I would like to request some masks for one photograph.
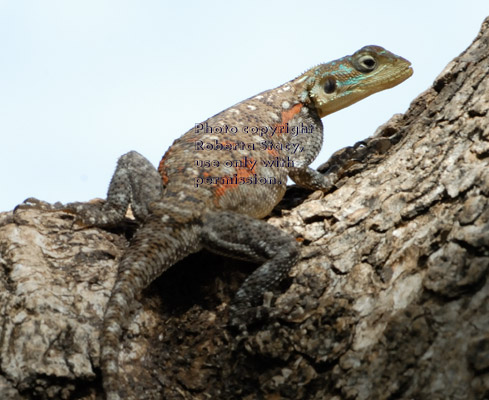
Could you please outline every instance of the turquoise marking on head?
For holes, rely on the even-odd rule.
[[[356,85],[358,84],[365,79],[365,76],[363,75],[359,75],[355,77],[350,77],[349,79],[345,80],[342,82],[338,82],[336,83],[340,86],[347,86]]]
[[[338,70],[346,73],[350,73],[352,70],[352,68],[351,67],[346,65],[347,64],[341,64],[338,68]]]
[[[342,63],[334,70],[329,70],[325,72],[320,76],[322,77],[340,75],[346,74],[347,75],[351,74],[354,71],[353,68],[343,63]]]

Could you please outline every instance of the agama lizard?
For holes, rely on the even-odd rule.
[[[263,92],[231,107],[197,125],[174,142],[162,159],[157,170],[141,155],[133,151],[120,157],[110,184],[106,201],[101,207],[85,203],[72,203],[67,205],[85,224],[106,227],[115,226],[122,221],[130,204],[135,217],[141,223],[120,263],[117,278],[106,309],[101,337],[100,357],[104,389],[109,400],[120,399],[118,372],[118,356],[123,324],[128,320],[131,303],[137,294],[177,261],[204,248],[233,258],[243,258],[261,264],[243,283],[230,306],[230,321],[238,321],[243,310],[250,310],[257,304],[265,291],[285,275],[298,259],[299,248],[293,237],[258,219],[267,215],[285,194],[287,175],[298,185],[311,189],[330,190],[335,182],[334,173],[326,176],[308,167],[321,149],[323,137],[322,117],[348,106],[374,93],[396,86],[411,76],[413,71],[408,61],[378,46],[366,46],[350,56],[313,67],[298,77],[274,89]]]

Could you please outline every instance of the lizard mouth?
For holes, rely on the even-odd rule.
[[[400,59],[401,62],[405,63],[404,67],[398,68],[395,73],[391,74],[390,79],[385,77],[382,85],[379,85],[378,91],[391,88],[398,85],[413,75],[414,71],[410,62],[404,59]]]

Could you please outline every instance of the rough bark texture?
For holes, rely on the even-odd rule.
[[[138,399],[357,399],[489,399],[489,239],[489,18],[473,44],[447,67],[427,91],[414,100],[407,114],[394,117],[361,146],[342,150],[333,158],[352,157],[335,192],[323,195],[291,189],[281,207],[283,215],[271,218],[269,222],[294,234],[303,243],[302,258],[287,281],[264,299],[270,306],[270,316],[241,335],[227,328],[227,302],[254,266],[203,253],[187,258],[149,287],[134,308],[134,317],[126,332],[121,355],[122,384]],[[0,214],[0,399],[94,399],[102,396],[98,365],[101,320],[120,258],[133,229],[110,232],[98,229],[77,229],[70,214],[50,211],[47,204],[44,209],[26,209]],[[321,169],[333,168],[329,161]]]

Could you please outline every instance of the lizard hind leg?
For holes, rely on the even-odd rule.
[[[163,185],[161,177],[155,167],[143,156],[135,151],[130,151],[119,158],[116,169],[111,180],[108,191],[106,202],[101,206],[97,204],[76,202],[77,203],[69,203],[64,207],[79,215],[82,222],[88,225],[103,227],[113,227],[118,225],[124,218],[130,204],[134,215],[138,221],[142,221],[146,219],[149,214],[149,204],[161,198],[163,191]]]
[[[236,294],[230,306],[230,325],[242,325],[244,318],[248,319],[247,313],[259,303],[265,291],[280,281],[296,262],[299,256],[299,246],[292,236],[265,222],[248,216],[231,212],[210,212],[206,214],[202,231],[202,243],[204,247],[213,252],[235,258],[256,262],[261,264],[244,282]]]

